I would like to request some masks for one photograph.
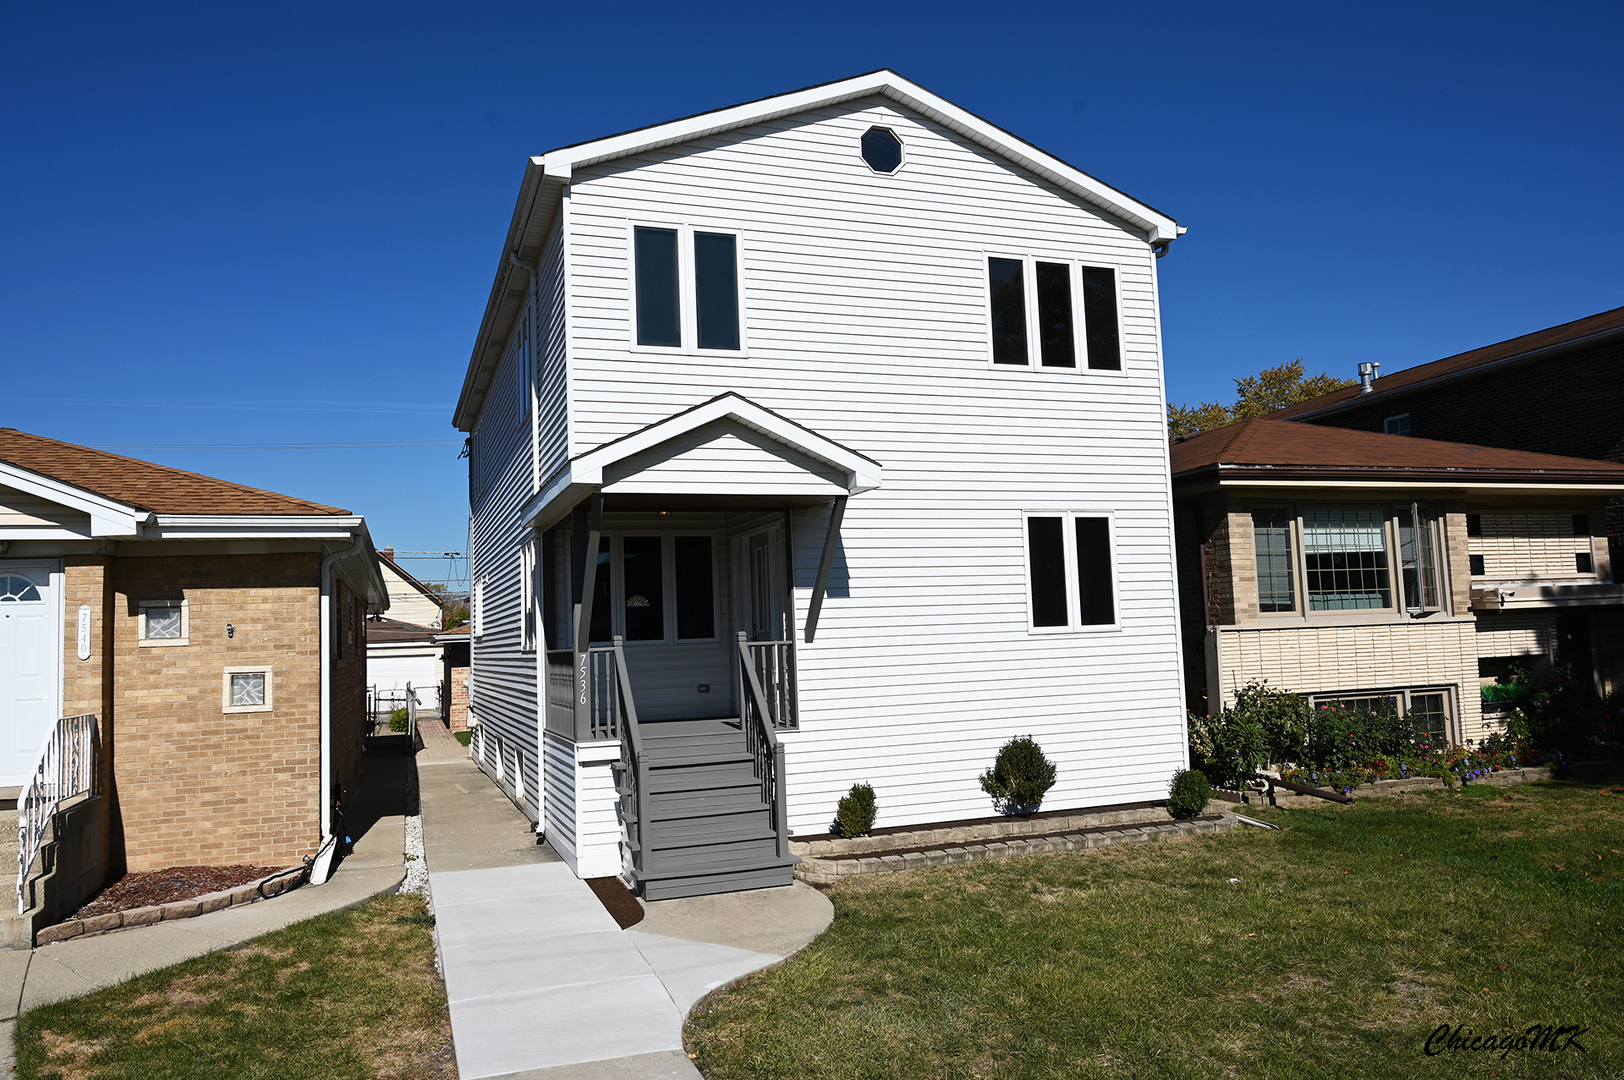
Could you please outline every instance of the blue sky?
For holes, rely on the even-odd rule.
[[[1389,371],[1624,304],[1619,201],[1624,173],[1624,8],[1619,5],[1201,5],[759,4],[196,5],[7,5],[0,31],[0,425],[99,446],[364,512],[377,542],[411,550],[458,551],[466,545],[466,477],[449,420],[528,153],[881,67],[890,67],[1176,217],[1191,230],[1160,264],[1169,395],[1176,401],[1230,396],[1233,378],[1301,356],[1312,370],[1351,376],[1359,360],[1376,359]],[[443,444],[353,449],[148,449],[299,441]],[[445,562],[408,563],[427,578],[445,574]]]

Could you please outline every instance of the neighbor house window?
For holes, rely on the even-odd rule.
[[[1315,708],[1329,707],[1351,710],[1358,709],[1406,716],[1417,721],[1420,731],[1442,741],[1450,736],[1452,709],[1452,693],[1446,688],[1432,687],[1381,691],[1354,691],[1310,695],[1309,702]]]
[[[1253,511],[1253,526],[1260,612],[1295,612],[1294,565],[1292,542],[1293,515],[1285,509]]]
[[[1411,435],[1410,414],[1405,413],[1389,417],[1384,420],[1384,432],[1388,434],[1406,436]]]
[[[1072,263],[1006,257],[988,257],[989,310],[993,363],[1000,365],[1075,369],[1079,363],[1079,339],[1087,368],[1098,370],[1121,370],[1121,355],[1115,270]],[[1081,286],[1081,312],[1073,298]]]
[[[633,230],[635,313],[635,341],[638,346],[681,349],[687,344],[699,350],[735,352],[741,350],[739,239],[736,233],[683,227],[671,228],[636,226]]]
[[[223,674],[223,712],[236,713],[270,711],[273,707],[273,673],[269,666],[226,667]]]
[[[1069,513],[1053,515],[1033,514],[1026,518],[1030,626],[1035,630],[1056,631],[1115,626],[1117,620],[1116,611],[1114,559],[1110,517]]]
[[[1385,516],[1379,508],[1310,508],[1303,511],[1303,540],[1307,597],[1311,611],[1377,609],[1392,607]]]
[[[182,600],[139,601],[139,645],[146,646],[183,645],[189,644],[189,613],[187,601]]]

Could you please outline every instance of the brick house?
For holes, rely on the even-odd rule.
[[[1480,688],[1506,675],[1514,664],[1543,669],[1559,656],[1600,693],[1624,688],[1618,645],[1624,641],[1624,586],[1615,584],[1603,525],[1606,499],[1624,494],[1623,464],[1256,418],[1174,441],[1172,463],[1184,661],[1191,709],[1213,712],[1253,679],[1327,703],[1392,699],[1400,710],[1425,714],[1454,742],[1475,742],[1499,727],[1500,704],[1483,701]]]
[[[61,716],[97,716],[99,787],[107,799],[111,872],[191,864],[292,866],[325,850],[332,832],[334,799],[354,783],[364,748],[365,616],[388,602],[364,519],[340,509],[15,431],[0,428],[0,785],[23,789],[31,780],[36,755]]]

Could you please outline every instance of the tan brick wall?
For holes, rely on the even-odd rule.
[[[448,714],[449,727],[454,731],[468,731],[469,698],[467,686],[469,667],[453,667],[450,674],[451,698]]]
[[[113,707],[111,625],[107,615],[111,608],[111,559],[106,556],[69,556],[64,559],[62,682],[62,713],[65,717],[92,713],[98,717],[102,768],[101,791],[108,792],[111,781]],[[78,658],[78,613],[81,605],[91,608],[90,656],[84,660]]]
[[[1479,739],[1483,734],[1477,674],[1477,639],[1473,620],[1441,621],[1431,620],[1335,626],[1304,626],[1227,630],[1218,635],[1225,705],[1232,702],[1234,693],[1252,679],[1261,680],[1276,688],[1304,694],[1311,693],[1444,685],[1455,689],[1461,728],[1465,738]]]
[[[135,870],[185,864],[294,865],[315,851],[319,821],[319,554],[314,553],[118,558],[113,568],[114,606],[107,620],[114,643],[114,782],[128,867]],[[166,647],[139,647],[138,601],[185,598],[189,607],[189,645]],[[223,713],[223,669],[264,663],[273,671],[272,712]]]

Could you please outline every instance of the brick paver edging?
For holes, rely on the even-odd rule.
[[[1229,831],[1239,824],[1231,815],[1207,815],[1193,820],[1102,827],[1068,833],[1037,836],[1012,836],[996,841],[949,844],[931,850],[837,856],[804,856],[794,870],[795,878],[816,885],[827,885],[858,875],[891,873],[929,866],[941,866],[1035,854],[1088,850],[1123,843],[1139,842]]]
[[[46,944],[194,917],[229,907],[245,905],[289,892],[308,880],[309,866],[302,866],[280,871],[244,885],[162,905],[149,906],[64,922],[40,930],[36,936],[37,946]]]
[[[1375,781],[1357,786],[1348,793],[1354,798],[1383,797],[1418,791],[1439,790],[1454,786],[1477,786],[1506,787],[1525,783],[1551,779],[1554,771],[1549,767],[1529,767],[1531,768],[1498,770],[1458,785],[1438,777],[1415,777]],[[1245,803],[1269,804],[1284,808],[1339,805],[1318,797],[1290,792],[1281,788],[1273,788],[1268,792],[1253,791],[1219,794],[1218,798]]]

